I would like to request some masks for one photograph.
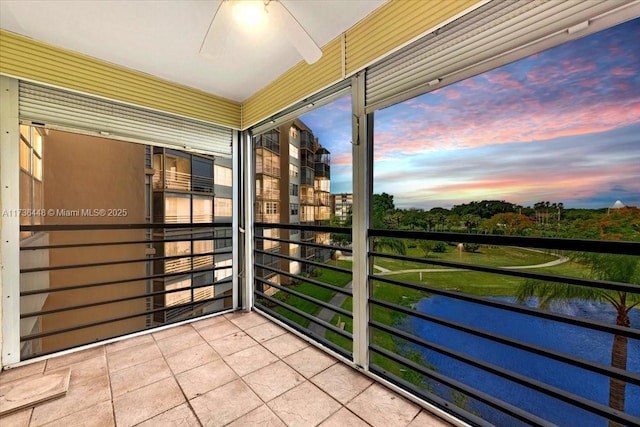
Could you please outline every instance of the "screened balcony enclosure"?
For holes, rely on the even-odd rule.
[[[486,426],[640,426],[640,113],[640,0],[579,2],[510,0],[431,2],[401,0],[336,2],[332,10],[319,15],[319,2],[256,2],[260,14],[281,6],[322,49],[316,63],[300,62],[299,44],[288,38],[269,12],[252,28],[230,28],[223,55],[206,52],[209,30],[226,12],[253,1],[159,2],[156,19],[191,23],[176,40],[163,39],[144,23],[140,32],[165,44],[162,56],[131,34],[131,52],[149,50],[148,55],[111,54],[111,39],[101,52],[88,46],[104,28],[77,28],[78,36],[65,39],[58,22],[39,33],[19,1],[0,5],[0,116],[1,296],[0,425],[93,425]],[[41,10],[60,20],[102,10],[105,29],[143,12],[97,3],[72,11],[43,3]],[[41,385],[63,377],[54,394]]]

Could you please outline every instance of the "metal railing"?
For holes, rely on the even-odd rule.
[[[279,250],[271,251],[255,249],[255,281],[254,285],[255,305],[257,309],[287,324],[348,358],[352,358],[352,314],[347,301],[352,297],[350,261],[342,261],[335,256],[338,251],[346,254],[352,251],[347,247],[261,236],[256,232],[256,243],[271,241],[279,243]],[[350,235],[351,229],[345,228],[256,223],[256,229],[267,229],[302,230],[307,233],[333,233]],[[311,260],[303,256],[288,256],[288,244],[300,246],[302,254],[306,254],[309,249],[314,255]],[[260,262],[264,259],[270,262]]]
[[[448,233],[437,233],[371,229],[368,233],[372,250],[367,255],[370,272],[366,275],[368,290],[367,309],[368,365],[364,368],[372,375],[393,383],[407,392],[475,425],[567,425],[577,420],[586,425],[640,425],[640,331],[637,324],[616,324],[615,315],[605,309],[607,298],[601,303],[579,299],[580,292],[569,293],[568,305],[538,307],[541,298],[516,296],[528,284],[576,287],[601,291],[624,301],[635,322],[639,321],[640,284],[588,278],[580,264],[570,260],[581,255],[632,257],[640,256],[640,243]],[[350,249],[342,246],[276,238],[255,237],[257,242],[278,241],[281,249],[274,251],[256,250],[254,293],[256,308],[351,360],[354,346],[352,301],[350,257],[340,259],[334,255],[338,250],[349,255]],[[405,255],[389,252],[394,245],[391,239],[419,247],[420,242],[442,242],[453,256],[443,257],[437,253]],[[347,228],[255,223],[256,228],[278,228],[312,234],[351,235]],[[623,340],[629,359],[623,364],[608,359],[615,340]],[[585,336],[584,340],[604,343],[597,354],[585,353],[578,338]],[[607,390],[621,391],[626,398],[626,409],[621,409]],[[286,255],[289,244],[300,246],[300,256]],[[309,259],[304,256],[307,249],[326,253]],[[508,255],[489,260],[491,251],[502,251]],[[522,259],[542,259],[535,265],[522,265]],[[493,294],[499,286],[510,287],[511,291]],[[331,274],[348,275],[347,284]],[[585,315],[580,308],[592,310]]]
[[[188,173],[169,170],[154,169],[153,182],[153,189],[165,189],[191,191],[213,193],[214,178],[196,175]]]
[[[216,237],[214,232],[232,227],[227,223],[182,223],[178,224],[109,224],[21,226],[21,230],[49,236],[45,244],[20,247],[24,259],[30,253],[48,253],[48,259],[36,267],[21,265],[21,324],[26,327],[21,329],[22,360],[182,320],[232,308],[232,276],[216,278],[218,271],[230,272],[228,264],[216,268],[215,262],[233,258],[231,247],[204,252],[195,247],[196,242],[207,241],[212,249],[217,241],[228,241],[228,237]],[[191,247],[190,254],[164,255],[165,244],[185,243]],[[35,298],[43,303],[36,305],[26,303]],[[153,237],[149,239],[149,230],[153,230]],[[36,306],[35,310],[24,309]]]
[[[270,176],[280,177],[280,172],[281,170],[279,165],[277,162],[263,161],[263,162],[256,164],[256,175],[263,174],[272,175]]]
[[[581,425],[640,425],[640,330],[637,325],[621,325],[614,313],[603,314],[605,305],[580,299],[594,291],[614,306],[617,298],[636,319],[635,302],[640,302],[640,286],[636,284],[586,278],[561,265],[570,262],[570,255],[586,253],[620,257],[620,265],[640,254],[640,242],[623,242],[381,230],[368,230],[374,250],[368,253],[370,265],[375,266],[368,276],[369,296],[369,369],[373,373],[473,424],[524,425],[559,425],[580,421]],[[479,248],[487,253],[497,248],[540,255],[562,261],[521,266],[515,265],[500,266],[470,252],[462,259],[464,243],[483,245]],[[404,242],[448,242],[448,251],[460,251],[459,258],[443,259],[436,254],[420,257],[389,253],[375,247],[394,247],[388,239]],[[602,355],[587,354],[563,342],[579,336],[609,344]],[[554,289],[557,299],[568,302],[564,305],[544,306],[544,293]],[[610,361],[618,340],[624,345],[624,363]],[[500,282],[514,288],[513,295],[492,291]],[[578,264],[571,264],[573,270],[580,271]],[[593,311],[588,315],[581,313],[581,309]]]

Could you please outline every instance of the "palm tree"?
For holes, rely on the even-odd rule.
[[[532,297],[538,297],[540,308],[547,308],[552,301],[562,301],[567,302],[573,299],[604,301],[612,305],[616,312],[616,326],[631,327],[629,315],[630,310],[640,304],[640,294],[617,291],[612,291],[588,287],[559,283],[530,280],[521,285],[518,291],[517,300],[521,303]],[[586,254],[576,259],[590,266],[590,276],[595,279],[612,281],[624,283],[640,283],[640,264],[638,257],[608,254]],[[611,366],[626,371],[628,354],[628,340],[626,336],[615,335],[611,351]],[[610,378],[609,407],[624,412],[626,392],[626,383],[618,379]],[[619,426],[618,423],[610,421],[609,426]]]

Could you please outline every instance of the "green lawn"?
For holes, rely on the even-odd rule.
[[[337,292],[304,281],[304,277],[300,276],[300,284],[289,286],[288,288],[316,299],[325,302],[330,301]],[[339,287],[345,287],[351,280],[351,274],[339,272],[325,268],[316,268],[317,276],[312,277],[313,280]],[[308,314],[315,315],[323,308],[318,305],[282,291],[278,291],[273,297]],[[310,321],[290,311],[283,307],[277,305],[273,307],[274,311],[291,320],[307,328]],[[352,261],[329,261],[330,265],[351,269]]]
[[[482,272],[453,270],[449,272],[436,271],[419,273],[414,272],[395,274],[387,277],[397,280],[479,296],[514,296],[519,286],[525,279]],[[445,254],[430,254],[432,258],[494,267],[544,264],[557,259],[555,255],[526,249],[511,247],[482,247],[477,253],[459,252],[450,246]],[[430,296],[428,292],[405,288],[388,284],[378,281],[373,282],[373,296],[382,300],[409,307],[421,299]],[[572,261],[555,266],[537,269],[536,272],[583,277],[588,273],[585,267]],[[336,292],[306,282],[301,277],[301,283],[290,288],[325,302],[330,301]],[[283,292],[278,292],[273,296],[306,313],[316,315],[322,307]],[[424,264],[385,259],[378,257],[374,263],[389,270],[422,269],[443,269],[437,266],[429,266]],[[344,287],[351,279],[351,275],[325,269],[317,268],[318,276],[312,278],[335,286]],[[373,363],[411,382],[415,373],[385,358],[374,354],[372,359]],[[398,352],[402,342],[388,334],[374,330],[371,337],[372,342],[393,352]],[[395,325],[403,316],[390,310],[373,307],[372,312],[373,319],[387,325]],[[309,325],[310,321],[282,307],[275,306],[273,309],[285,317],[305,327]],[[325,338],[352,352],[352,341],[328,330]],[[331,320],[332,325],[344,322],[346,331],[353,333],[353,324],[351,319],[335,314]],[[402,354],[406,357],[412,359],[419,363],[427,363],[416,354]],[[341,307],[352,312],[352,298],[347,298]],[[407,255],[418,257],[422,255],[419,249],[409,248]],[[351,268],[351,261],[343,261],[337,263],[344,268]],[[333,266],[336,261],[329,261]]]
[[[511,247],[493,247],[483,246],[476,252],[460,252],[454,247],[448,245],[446,253],[430,253],[429,258],[446,261],[480,265],[484,266],[497,267],[533,265],[546,263],[557,259],[557,256],[550,254],[521,248]],[[392,271],[411,269],[443,268],[438,266],[414,262],[402,261],[377,257],[374,260],[374,264]],[[424,258],[424,253],[419,249],[410,247],[407,251],[407,256],[420,258]]]
[[[524,279],[510,276],[504,276],[495,274],[471,271],[456,271],[452,272],[444,272],[422,273],[422,277],[417,273],[405,273],[393,275],[387,277],[400,281],[421,284],[439,289],[452,290],[468,294],[483,296],[513,296]],[[387,288],[394,288],[394,293],[400,293],[406,295],[407,289],[383,283],[377,283],[374,287],[374,296],[383,299],[391,293]]]
[[[418,272],[395,274],[387,277],[397,280],[480,296],[514,296],[525,279],[488,273],[469,271],[434,272],[422,272],[422,278]],[[559,258],[554,255],[513,247],[483,248],[477,253],[459,253],[451,251],[445,254],[438,254],[440,259],[464,262],[493,267],[542,264]],[[382,300],[409,307],[421,299],[429,296],[431,293],[396,286],[374,280],[373,287],[373,296]],[[384,357],[373,353],[372,362],[408,381],[415,382],[417,374]],[[587,269],[582,265],[570,261],[556,266],[538,269],[534,271],[563,275],[584,277]],[[374,343],[393,352],[398,353],[401,342],[388,334],[374,330],[371,338]],[[372,307],[372,318],[386,325],[395,325],[404,315],[382,308]],[[375,263],[390,270],[421,269],[425,268],[422,264],[378,258]],[[352,342],[330,331],[325,336],[331,341],[352,352]],[[403,356],[422,364],[428,364],[419,355],[403,352]],[[341,316],[340,320],[345,322],[345,330],[353,332],[352,321]],[[352,301],[349,297],[341,307],[352,310]],[[407,256],[419,256],[419,249],[409,249]],[[335,315],[332,320],[333,325],[337,324],[339,316]]]
[[[548,274],[554,274],[573,277],[588,277],[590,272],[589,268],[582,264],[573,261],[569,261],[555,266],[536,269],[535,272],[543,273]]]

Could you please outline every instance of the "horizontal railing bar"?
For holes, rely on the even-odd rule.
[[[376,299],[370,298],[370,303],[398,312],[415,317],[480,337],[531,353],[539,355],[565,363],[577,367],[631,383],[636,385],[640,385],[640,375],[623,369],[616,368],[584,359],[570,356],[566,354],[528,343],[524,341],[497,334],[489,333],[477,328],[470,327],[461,323],[451,321],[435,316],[409,309],[399,305]]]
[[[54,225],[20,225],[20,231],[42,232],[47,231],[78,231],[121,230],[144,229],[189,229],[212,228],[232,228],[232,223],[206,223],[153,223],[131,224],[76,224]]]
[[[448,377],[435,371],[429,370],[417,363],[391,352],[384,348],[376,345],[370,345],[369,349],[374,352],[416,371],[425,376],[430,378],[477,400],[530,425],[547,427],[555,425],[537,416],[517,407],[485,393],[475,389],[463,383]],[[389,377],[394,382],[400,380],[394,374],[389,373],[375,365],[370,365],[370,369],[377,374],[383,373],[383,377]],[[419,395],[425,393],[414,386],[403,381],[410,392]],[[450,405],[446,407],[450,410],[453,409]],[[464,413],[463,417],[468,416]]]
[[[352,275],[352,270],[348,269],[331,265],[326,263],[321,263],[301,258],[285,255],[278,253],[255,249],[254,252],[279,258],[284,259],[301,262],[307,265],[312,265],[316,266],[320,268],[326,268],[335,271]]]
[[[320,226],[314,225],[292,224],[275,223],[255,222],[254,224],[255,228],[264,228],[269,229],[269,228],[306,231],[325,232],[340,234],[352,235],[352,229],[347,227],[342,227]]]
[[[196,289],[204,288],[213,286],[214,288],[219,285],[230,283],[232,283],[232,279],[231,278],[212,283],[201,285],[193,286],[171,290],[153,292],[109,300],[99,301],[80,305],[64,307],[60,308],[35,312],[20,313],[20,319],[47,315],[62,312],[87,308],[103,305],[116,303],[138,299],[145,298],[151,298],[157,296],[181,292],[189,291]]]
[[[313,247],[321,249],[339,250],[339,251],[351,253],[352,251],[351,249],[340,246],[327,245],[310,242],[306,242],[301,240],[291,240],[279,238],[262,236],[254,236],[256,240],[265,241],[274,241],[284,243],[290,243],[308,247]]]
[[[584,252],[594,252],[633,255],[640,255],[640,242],[578,239],[539,237],[530,237],[495,235],[440,232],[427,232],[400,230],[368,229],[368,237],[386,237],[406,239],[449,241],[493,245],[512,246],[547,249],[557,249]]]
[[[165,311],[207,304],[207,303],[228,298],[232,298],[232,295],[221,295],[209,299],[172,306],[149,310],[146,311],[128,315],[89,323],[66,328],[62,328],[55,330],[23,336],[19,337],[21,342],[74,331],[116,322],[138,317],[151,315],[156,312]]]
[[[60,244],[56,245],[23,246],[19,247],[21,251],[32,250],[64,249],[85,247],[125,245],[143,244],[166,243],[193,241],[212,241],[232,239],[232,237],[215,237],[192,237],[181,239],[154,239],[126,241],[97,242],[87,243]]]
[[[268,281],[258,277],[256,277],[255,280],[266,285],[270,286],[292,295],[330,310],[348,317],[353,319],[353,314],[350,312],[342,308],[317,299],[291,289]]]
[[[370,326],[424,347],[467,364],[544,394],[608,419],[618,422],[634,424],[640,423],[640,418],[632,416],[599,403],[582,397],[526,376],[477,359],[420,338],[376,321],[369,321]]]
[[[254,293],[259,296],[288,310],[308,320],[334,332],[348,339],[353,340],[353,338],[351,334],[329,323],[296,308],[283,302],[269,296],[264,293],[254,289]],[[305,333],[309,334],[310,330]],[[295,323],[290,320],[289,322]]]
[[[53,271],[67,269],[82,268],[97,267],[104,266],[125,264],[145,262],[161,261],[179,259],[188,259],[193,260],[193,258],[204,256],[212,256],[216,254],[215,252],[207,252],[200,254],[190,254],[159,257],[142,258],[122,260],[98,262],[94,263],[77,264],[43,267],[21,269],[19,273],[29,273],[47,271]]]
[[[260,312],[276,319],[301,333],[306,336],[310,337],[339,354],[348,359],[353,360],[353,355],[352,353],[310,330],[307,329],[265,306],[257,302],[254,306]]]
[[[393,285],[436,294],[456,299],[523,314],[569,324],[586,328],[623,336],[635,339],[640,339],[640,330],[588,320],[585,320],[573,317],[539,310],[516,304],[498,301],[490,300],[480,297],[453,291],[444,290],[424,285],[418,285],[378,276],[370,275],[367,277],[371,280],[386,282]]]
[[[47,288],[25,291],[20,292],[20,296],[27,296],[48,293],[60,292],[64,291],[81,289],[104,286],[140,281],[159,279],[163,279],[178,276],[187,276],[193,274],[215,271],[229,268],[229,266],[221,266],[218,267],[195,269],[187,271],[144,276],[140,276],[135,278],[131,278],[109,281],[84,284],[63,287]]]
[[[233,312],[231,308],[224,308],[201,316],[196,316],[191,319],[171,319],[159,325],[144,326],[137,330],[132,332],[125,332],[99,340],[102,342],[113,342],[124,337],[132,336],[132,334],[149,333],[155,329],[164,328],[172,325],[184,323],[202,317],[214,315],[221,315],[226,313]],[[26,359],[30,359],[39,358],[46,355],[54,353],[61,352],[72,349],[76,349],[95,344],[97,340],[90,340],[88,341],[83,341],[59,348],[51,350],[31,353]]]
[[[233,254],[233,251],[231,250],[222,251],[214,250],[214,255],[222,255]]]
[[[640,285],[609,281],[596,280],[567,276],[531,272],[504,267],[492,267],[469,264],[431,259],[423,259],[391,254],[375,252],[369,252],[368,255],[383,258],[427,264],[488,273],[501,275],[564,283],[580,286],[591,287],[625,292],[640,293]],[[386,273],[381,274],[377,275],[386,275]]]
[[[255,268],[260,268],[271,271],[275,273],[280,274],[314,285],[346,295],[352,296],[352,291],[341,288],[308,278],[286,272],[285,271],[268,266],[256,263],[254,263]]]

